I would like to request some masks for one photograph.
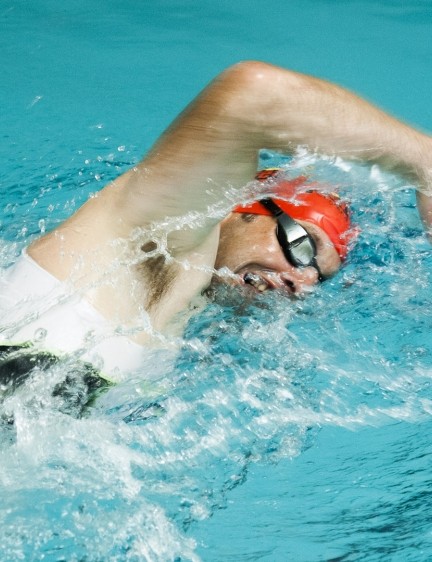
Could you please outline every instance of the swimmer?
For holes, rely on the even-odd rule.
[[[274,192],[259,202],[237,206],[222,221],[211,216],[197,228],[184,227],[169,231],[169,221],[194,211],[205,216],[209,207],[222,199],[227,189],[239,191],[255,177],[258,151],[263,148],[290,154],[301,144],[314,152],[381,165],[384,169],[400,174],[418,186],[418,207],[423,223],[430,230],[432,222],[432,138],[399,121],[357,96],[334,84],[260,62],[243,62],[229,68],[213,80],[172,123],[139,164],[105,187],[62,224],[30,245],[14,270],[14,284],[19,283],[19,298],[28,295],[39,300],[46,294],[72,287],[80,299],[69,301],[44,315],[15,333],[12,340],[31,340],[40,325],[47,333],[44,345],[68,352],[82,344],[85,333],[103,334],[104,326],[122,327],[123,333],[111,334],[115,341],[100,337],[99,344],[105,367],[121,368],[119,357],[131,357],[137,349],[148,344],[148,330],[136,330],[146,312],[153,331],[163,333],[173,318],[210,284],[215,270],[233,273],[225,277],[230,284],[249,285],[259,292],[278,288],[290,295],[300,295],[338,271],[346,257],[352,236],[348,217],[343,205],[325,194],[303,193],[295,204],[286,200],[296,196],[292,183],[287,192],[277,191],[282,181],[276,171],[263,179]],[[158,253],[158,240],[151,238],[140,241],[138,258],[134,250],[138,231],[147,232],[156,223],[165,223],[167,253]]]

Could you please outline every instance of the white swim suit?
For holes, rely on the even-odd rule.
[[[5,271],[0,280],[0,342],[12,343],[16,344],[30,342],[43,349],[57,354],[74,353],[79,359],[89,362],[113,380],[120,378],[120,374],[138,369],[142,362],[144,348],[130,340],[127,336],[121,334],[86,301],[40,266],[24,252],[13,266]]]

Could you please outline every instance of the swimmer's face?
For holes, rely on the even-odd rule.
[[[276,237],[276,220],[273,216],[232,213],[221,224],[221,236],[215,265],[216,269],[226,268],[235,275],[221,275],[223,281],[235,285],[250,285],[260,292],[272,289],[278,289],[286,292],[290,295],[302,295],[319,281],[319,273],[314,266],[296,267],[287,260]],[[296,221],[305,229],[315,242],[317,251],[316,262],[324,278],[330,277],[337,272],[341,264],[338,254],[324,231],[315,225],[305,221]]]

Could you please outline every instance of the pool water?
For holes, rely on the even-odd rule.
[[[351,166],[336,160],[300,156],[292,165],[316,178],[334,182],[352,200],[354,217],[362,232],[345,269],[302,301],[288,302],[278,294],[266,294],[249,301],[232,289],[222,287],[188,323],[184,336],[172,338],[169,351],[151,352],[140,370],[104,395],[88,417],[76,420],[56,410],[46,395],[56,371],[34,379],[23,392],[9,398],[1,408],[14,413],[15,427],[0,426],[0,559],[64,561],[345,561],[426,561],[432,559],[432,450],[430,436],[432,425],[431,253],[418,221],[413,188],[373,167]],[[144,3],[91,0],[60,3],[50,0],[3,0],[0,8],[2,159],[0,221],[1,228],[0,261],[3,272],[29,241],[59,223],[109,180],[136,163],[174,116],[219,70],[241,59],[259,59],[324,77],[357,91],[394,114],[426,130],[432,130],[431,88],[432,8],[429,1],[368,1],[306,0],[255,2],[148,0]],[[278,161],[276,154],[261,153],[264,165]]]

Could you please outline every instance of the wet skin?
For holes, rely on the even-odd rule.
[[[288,262],[276,238],[276,221],[272,216],[246,215],[238,213],[231,213],[221,224],[220,241],[215,266],[216,270],[221,270],[219,278],[228,284],[239,285],[249,284],[258,291],[263,292],[270,289],[284,290],[290,296],[300,296],[310,290],[318,281],[318,272],[313,266],[303,267],[297,267]],[[313,224],[306,221],[298,221],[314,239],[317,249],[317,262],[324,277],[330,277],[339,270],[341,262],[336,250],[323,230]]]

